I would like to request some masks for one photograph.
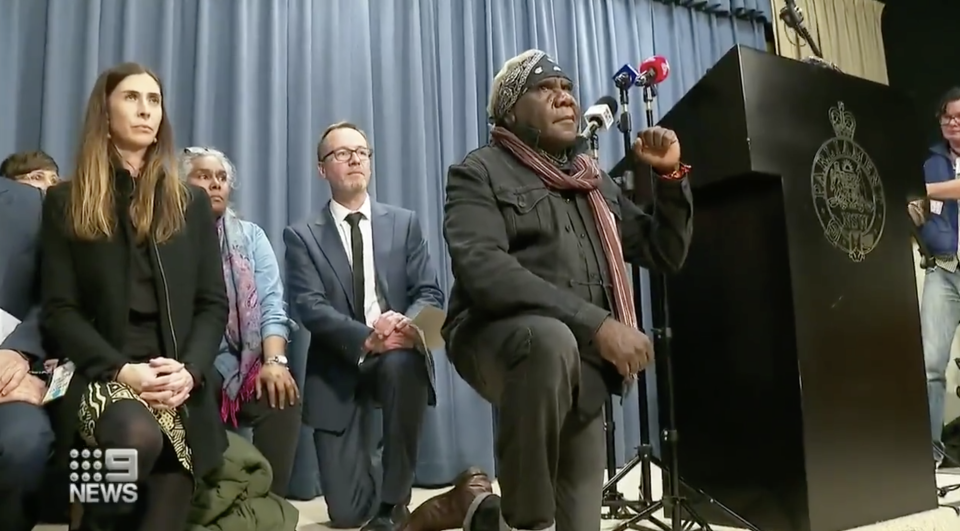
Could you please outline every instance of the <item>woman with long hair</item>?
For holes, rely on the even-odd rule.
[[[195,481],[220,465],[227,438],[219,416],[214,388],[207,384],[227,319],[227,303],[212,209],[207,195],[179,179],[170,121],[165,109],[163,88],[158,76],[139,64],[123,63],[100,74],[88,101],[73,179],[50,188],[44,205],[41,235],[43,327],[59,358],[71,360],[76,366],[65,395],[56,405],[57,458],[62,466],[85,455],[81,449],[135,449],[139,501],[124,498],[113,503],[84,505],[82,531],[181,531],[186,527]]]
[[[285,498],[293,466],[298,438],[301,410],[297,386],[287,366],[286,350],[289,337],[296,325],[287,316],[280,273],[275,253],[264,231],[255,223],[242,219],[229,206],[231,193],[236,183],[236,168],[222,151],[205,147],[188,147],[180,154],[180,175],[189,183],[205,190],[210,197],[220,241],[220,255],[229,304],[229,315],[220,350],[216,358],[213,387],[220,388],[220,414],[228,429],[251,427],[253,434],[253,443],[271,465],[273,476],[271,492]]]

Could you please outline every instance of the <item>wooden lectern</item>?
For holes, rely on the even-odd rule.
[[[692,165],[695,205],[693,244],[683,270],[668,282],[681,477],[766,531],[838,531],[936,508],[935,479],[907,201],[923,195],[922,166],[925,148],[908,99],[886,86],[741,46],[728,52],[660,122],[682,138],[683,159]],[[700,509],[709,520],[732,526],[704,506]]]

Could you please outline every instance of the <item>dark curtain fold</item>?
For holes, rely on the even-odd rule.
[[[889,85],[910,95],[916,107],[907,111],[915,114],[918,125],[931,144],[941,139],[940,128],[935,116],[940,99],[949,88],[960,85],[960,69],[955,66],[960,50],[960,44],[957,40],[955,26],[960,17],[960,3],[952,0],[913,0],[909,2],[897,1],[887,1],[881,19],[881,24],[888,75]]]
[[[771,4],[769,0],[653,0],[661,3],[693,9],[716,15],[731,16],[743,19],[764,22],[771,22]]]

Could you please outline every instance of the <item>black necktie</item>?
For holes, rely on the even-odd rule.
[[[354,312],[355,318],[361,322],[365,322],[365,303],[364,299],[365,289],[363,239],[359,224],[364,217],[362,213],[355,212],[346,216],[346,221],[350,226],[352,257],[353,281],[354,303]]]

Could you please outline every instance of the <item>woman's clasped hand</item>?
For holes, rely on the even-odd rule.
[[[118,374],[117,381],[131,387],[148,405],[160,409],[174,409],[182,405],[189,397],[194,385],[193,377],[183,364],[173,359],[165,358],[155,358],[146,363],[132,363],[124,365]]]

